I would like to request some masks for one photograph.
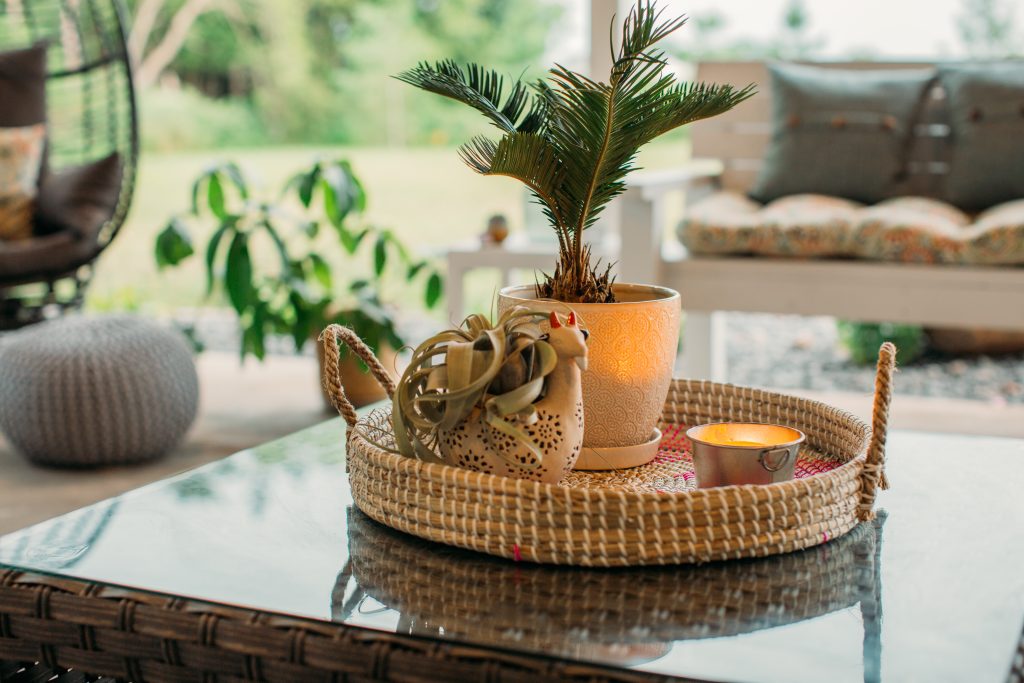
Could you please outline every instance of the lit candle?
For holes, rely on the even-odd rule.
[[[792,478],[800,444],[805,440],[804,433],[786,426],[750,423],[714,423],[694,427],[686,432],[691,442],[695,471],[698,487],[703,488],[731,485],[774,483]]]

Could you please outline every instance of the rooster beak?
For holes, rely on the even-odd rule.
[[[588,363],[587,356],[583,355],[584,356],[578,356],[574,359],[581,371],[586,371]]]

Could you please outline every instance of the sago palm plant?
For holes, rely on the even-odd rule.
[[[598,82],[557,64],[546,79],[528,85],[518,80],[506,92],[502,75],[473,63],[462,67],[449,60],[433,64],[421,63],[396,78],[428,91],[458,100],[482,112],[504,133],[498,141],[478,136],[460,148],[462,159],[480,174],[508,176],[523,182],[541,205],[558,237],[559,255],[555,270],[538,283],[538,296],[574,303],[614,302],[612,282],[608,266],[602,272],[591,262],[592,250],[584,239],[585,230],[594,224],[607,204],[625,189],[625,177],[633,168],[638,148],[657,137],[687,123],[724,113],[753,94],[753,87],[677,82],[666,70],[665,55],[654,46],[683,25],[686,18],[665,19],[650,0],[639,0],[624,22],[619,50],[612,49],[614,60],[608,83]]]

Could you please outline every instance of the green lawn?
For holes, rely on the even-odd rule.
[[[368,220],[392,228],[421,253],[442,255],[444,245],[475,238],[491,213],[505,213],[514,231],[521,229],[525,199],[521,186],[511,179],[481,177],[465,167],[452,148],[315,148],[290,147],[215,152],[143,153],[134,200],[127,222],[116,241],[100,260],[88,303],[91,308],[105,309],[133,307],[156,313],[183,306],[203,304],[204,277],[197,257],[194,262],[170,271],[157,272],[152,253],[154,239],[172,214],[188,210],[191,180],[210,164],[228,159],[238,162],[253,182],[267,197],[273,197],[286,179],[319,156],[337,155],[349,159],[365,184],[369,199]],[[684,140],[651,145],[642,158],[643,166],[657,168],[677,164],[688,155]],[[325,239],[324,256],[345,268],[340,250]],[[490,291],[489,280],[481,280],[481,287],[473,286],[474,291]],[[206,235],[196,234],[198,253]]]

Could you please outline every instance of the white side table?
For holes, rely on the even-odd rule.
[[[556,260],[557,244],[530,243],[522,234],[511,235],[503,245],[483,244],[478,240],[469,241],[454,245],[446,253],[448,273],[447,301],[448,307],[448,321],[454,326],[458,326],[467,314],[465,307],[465,277],[470,271],[483,268],[492,268],[501,271],[501,287],[511,284],[511,274],[513,270],[551,270]]]

